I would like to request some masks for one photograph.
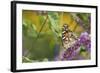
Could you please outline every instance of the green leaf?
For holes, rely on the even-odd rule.
[[[80,46],[80,53],[83,52],[87,51],[85,50],[87,49],[83,46]]]
[[[37,30],[35,25],[30,22],[32,21],[27,20],[25,21],[23,21],[23,25],[22,26],[23,30],[23,34],[27,36],[33,37],[37,37],[37,31],[35,30]]]
[[[56,12],[48,12],[49,22],[50,20],[49,25],[51,29],[55,35],[55,36],[60,37],[61,32],[61,28],[59,27],[59,23],[60,19],[59,14]]]
[[[23,62],[28,63],[32,63],[32,59],[31,61],[28,57],[24,57],[23,55],[22,60],[23,58]]]

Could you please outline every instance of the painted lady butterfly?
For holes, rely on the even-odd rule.
[[[70,48],[72,44],[74,44],[77,39],[77,37],[75,33],[70,30],[67,24],[64,24],[62,28],[62,41],[63,47],[67,49],[69,46]]]

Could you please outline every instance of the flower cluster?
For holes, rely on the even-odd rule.
[[[70,47],[65,50],[62,55],[62,59],[60,60],[76,60],[77,58],[77,60],[81,59],[85,59],[81,57],[83,56],[80,55],[81,51],[82,51],[86,52],[90,54],[91,46],[91,39],[88,33],[87,32],[83,32],[85,33],[82,33],[78,39],[76,40],[75,44],[74,44]]]

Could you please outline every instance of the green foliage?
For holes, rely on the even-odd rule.
[[[32,37],[37,37],[37,35],[36,26],[30,22],[25,22],[25,20],[22,26],[23,32],[24,35]]]
[[[50,20],[49,25],[52,31],[55,35],[57,37],[61,37],[61,27],[59,25],[60,21],[59,23],[60,19],[59,13],[55,12],[48,12],[49,22]]]
[[[43,29],[42,29],[40,33],[37,31],[35,30],[39,28],[36,28],[35,24],[32,24],[30,20],[30,22],[28,21],[23,21],[23,47],[25,51],[29,50],[27,51],[31,54],[25,57],[24,62],[27,62],[27,58],[26,57],[28,57],[32,60],[36,60],[41,61],[46,58],[49,60],[53,60],[54,58],[54,49],[57,42],[58,44],[58,39],[60,39],[56,37],[58,37],[60,28],[59,27],[59,18],[58,13],[49,12],[48,15],[49,18],[48,19],[49,21],[48,22],[48,27],[51,27],[47,30],[50,30],[49,33],[45,32],[42,32]],[[41,16],[40,14],[39,18],[40,16],[40,21],[42,24],[44,20],[45,22],[45,16]],[[45,28],[46,25],[45,25],[42,27]],[[40,30],[42,28],[41,26]],[[39,36],[39,37],[36,36],[40,35]]]
[[[82,14],[78,13],[77,12],[77,16],[82,20],[86,27],[87,26],[89,25],[89,19],[90,13],[80,13]]]
[[[23,57],[23,61],[27,63],[32,63],[32,59],[31,61],[28,57]]]

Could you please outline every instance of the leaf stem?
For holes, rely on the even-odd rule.
[[[42,25],[37,36],[37,40],[40,34],[43,29],[43,28],[46,23],[48,19],[48,15],[47,14],[46,18],[42,24]]]

